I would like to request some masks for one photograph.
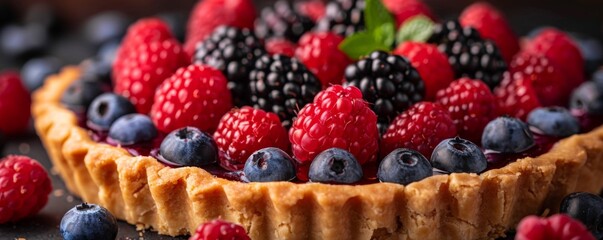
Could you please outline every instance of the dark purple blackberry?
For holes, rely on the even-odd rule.
[[[296,115],[297,111],[307,104],[312,102],[314,97],[322,88],[321,84],[317,77],[313,74],[300,62],[297,59],[278,54],[273,56],[265,55],[259,58],[255,63],[255,69],[251,71],[250,77],[251,100],[254,107],[276,113],[279,117],[286,128],[290,127],[293,119]]]
[[[234,104],[239,107],[245,105],[249,105],[250,96],[249,91],[249,72],[253,69],[254,63],[257,58],[266,52],[259,40],[247,29],[240,29],[232,27],[220,26],[211,35],[202,42],[198,44],[193,58],[193,62],[206,64],[216,68],[223,72],[228,81],[228,87],[232,94]]]
[[[405,58],[397,55],[393,55],[380,51],[376,51],[371,53],[368,57],[349,65],[346,69],[345,73],[346,85],[358,87],[361,91],[365,100],[370,103],[371,107],[378,117],[378,126],[381,133],[385,132],[389,124],[395,117],[415,103],[421,101],[425,95],[424,87],[424,83],[417,71]]]
[[[492,89],[499,85],[503,78],[503,73],[508,69],[499,50],[493,42],[482,39],[477,31],[471,27],[462,27],[459,22],[455,20],[451,20],[442,24],[438,24],[433,28],[433,33],[428,42],[438,45],[438,49],[448,56],[448,60],[455,72],[455,78],[465,77],[482,80]]]
[[[365,0],[338,0],[327,3],[325,16],[318,21],[317,28],[320,31],[331,31],[343,36],[348,36],[359,31],[364,30],[364,18]]]
[[[295,11],[293,6],[289,1],[279,0],[273,6],[262,9],[260,18],[257,19],[255,23],[255,33],[258,38],[263,39],[267,39],[271,37],[285,38],[293,42],[297,42],[304,33],[310,31],[316,24],[307,16],[303,15],[296,11]]]

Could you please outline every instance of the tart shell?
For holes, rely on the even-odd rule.
[[[202,169],[189,167],[175,168],[166,167],[151,157],[133,157],[124,149],[92,141],[85,129],[79,127],[76,115],[61,105],[60,98],[69,84],[79,77],[78,67],[65,67],[60,74],[49,77],[43,87],[34,94],[32,110],[36,129],[55,167],[71,192],[86,201],[104,206],[118,218],[141,228],[151,228],[159,233],[173,236],[191,233],[201,223],[218,218],[242,224],[252,239],[490,239],[503,236],[506,230],[515,226],[523,216],[549,211],[556,212],[563,197],[571,192],[582,191],[599,193],[603,186],[603,127],[561,140],[547,153],[535,158],[524,158],[499,169],[490,170],[481,174],[454,174],[433,176],[407,186],[385,183],[362,185],[334,185],[315,183],[298,184],[289,182],[247,183],[226,180],[214,176]]]

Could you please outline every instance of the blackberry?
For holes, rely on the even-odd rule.
[[[320,31],[331,31],[343,36],[348,36],[364,29],[364,18],[365,0],[337,0],[327,3],[325,16],[318,21],[317,28]]]
[[[345,73],[346,85],[351,85],[357,87],[361,90],[364,99],[370,103],[371,107],[378,117],[378,126],[381,133],[384,133],[390,123],[395,117],[415,103],[421,101],[425,95],[424,83],[417,71],[405,58],[397,55],[393,55],[380,51],[376,51],[371,53],[368,57],[350,65],[346,69]]]
[[[451,20],[444,23],[436,25],[433,30],[433,33],[428,42],[438,45],[438,49],[448,56],[448,60],[455,72],[455,78],[466,77],[483,81],[492,89],[499,85],[503,78],[503,73],[508,69],[499,50],[493,42],[482,39],[477,31],[471,27],[462,27],[459,22],[455,20]]]
[[[192,62],[205,64],[209,65],[223,72],[228,81],[228,87],[232,94],[234,104],[239,107],[249,104],[250,97],[249,92],[249,74],[252,69],[256,59],[266,52],[259,40],[247,29],[240,29],[232,27],[220,26],[211,35],[202,42],[198,44]]]
[[[255,63],[255,69],[251,71],[250,76],[251,101],[254,107],[273,112],[277,114],[281,120],[284,127],[288,129],[291,125],[297,111],[307,104],[312,102],[314,97],[322,88],[321,84],[317,77],[313,74],[300,62],[297,59],[278,54],[273,56],[265,55],[259,58]]]
[[[303,15],[296,11],[290,2],[284,0],[280,0],[275,2],[274,6],[262,9],[260,18],[257,19],[255,23],[255,33],[258,38],[265,39],[272,37],[285,38],[293,42],[297,42],[304,33],[311,30],[316,24],[307,16]]]

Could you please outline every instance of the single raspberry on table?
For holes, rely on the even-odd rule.
[[[7,135],[18,134],[26,131],[29,121],[31,115],[30,110],[31,101],[29,93],[23,85],[20,77],[17,72],[7,71],[0,73],[0,133]]]
[[[286,39],[280,38],[273,38],[266,40],[265,46],[266,50],[270,55],[274,55],[279,54],[287,56],[293,58],[295,54],[295,52],[297,48],[297,44],[290,41]]]
[[[505,73],[501,85],[494,90],[499,109],[499,113],[518,118],[525,121],[529,113],[534,109],[542,106],[538,98],[538,95],[529,76],[521,73],[509,74],[511,73]]]
[[[48,195],[52,189],[51,182],[46,171],[42,165],[28,157],[24,156],[11,155],[0,160],[0,224],[17,221],[35,214],[45,206],[48,200]]]
[[[303,35],[300,40],[295,55],[308,69],[318,77],[322,84],[323,88],[329,87],[334,84],[341,84],[344,74],[345,69],[350,62],[350,60],[345,53],[340,50],[338,46],[343,41],[343,37],[331,32],[310,32]]]
[[[525,75],[524,77],[531,80],[534,89],[542,106],[563,106],[567,104],[573,89],[573,87],[561,70],[550,60],[545,55],[526,52],[519,52],[513,59],[510,65],[510,73],[515,74],[519,73]]]
[[[150,115],[158,130],[167,133],[180,128],[189,126],[198,128],[211,134],[217,127],[221,117],[233,107],[230,92],[227,87],[227,80],[221,72],[213,68],[203,65],[196,64],[178,69],[174,74],[163,82],[157,89],[151,110]]]
[[[457,136],[457,131],[456,126],[449,112],[439,104],[428,102],[419,102],[395,118],[392,122],[382,138],[380,151],[380,155],[384,157],[397,148],[406,148],[415,150],[421,153],[429,160],[433,150],[442,140]]]
[[[222,220],[212,220],[214,221],[207,222],[200,225],[189,239],[190,240],[248,240],[250,239],[245,230],[242,226]]]
[[[517,228],[517,233],[515,237],[516,240],[594,240],[595,238],[580,221],[578,221],[565,214],[557,214],[547,218],[540,218],[536,216],[529,216],[522,219]]]
[[[214,135],[214,139],[220,151],[222,152],[220,161],[221,165],[231,169],[238,170],[242,169],[248,157],[254,152],[263,148],[271,147],[275,147],[287,152],[289,151],[289,143],[287,131],[282,125],[280,119],[276,114],[246,106],[239,109],[233,109],[222,117]]]
[[[396,29],[398,29],[406,20],[410,18],[418,15],[422,15],[427,17],[435,21],[434,15],[431,10],[423,1],[419,0],[383,0],[384,5],[394,17],[396,22]]]

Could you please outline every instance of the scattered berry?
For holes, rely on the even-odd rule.
[[[124,115],[136,112],[135,107],[125,98],[119,95],[112,93],[104,93],[94,99],[90,105],[87,112],[88,126],[93,129],[102,131],[110,129],[112,123],[119,118]]]
[[[324,17],[319,20],[317,24],[317,30],[321,32],[330,31],[336,34],[344,36],[349,36],[357,32],[364,30],[365,27],[364,18],[365,0],[334,0],[327,3]]]
[[[23,85],[20,77],[16,72],[6,71],[4,72],[0,72],[0,117],[0,132],[9,135],[21,133],[27,129],[31,113],[30,112],[30,106],[31,102],[29,94]]]
[[[518,118],[523,120],[527,118],[527,116],[532,110],[541,106],[541,104],[538,98],[536,91],[532,85],[532,81],[529,77],[529,75],[519,73],[515,74],[505,73],[503,82],[494,91],[499,108],[499,113]]]
[[[379,166],[377,174],[378,179],[382,182],[389,182],[398,183],[403,185],[407,185],[413,182],[419,181],[427,177],[432,176],[432,167],[428,160],[419,152],[409,149],[399,148],[388,154],[382,161]]]
[[[361,166],[354,156],[348,151],[338,148],[330,148],[317,155],[310,165],[309,174],[309,179],[314,182],[333,183],[353,183],[362,179],[363,175],[363,171]]]
[[[58,73],[62,67],[62,63],[59,59],[52,57],[45,57],[41,58],[35,58],[28,61],[24,64],[21,70],[21,74],[23,82],[25,86],[29,92],[33,92],[44,84],[45,79],[50,75]]]
[[[285,38],[296,43],[304,33],[310,31],[315,25],[314,21],[309,17],[297,11],[296,10],[291,2],[284,0],[279,0],[274,3],[274,5],[262,9],[260,17],[255,21],[255,33],[258,38],[263,39],[274,37]]]
[[[583,83],[577,88],[573,91],[570,101],[570,109],[575,110],[580,110],[585,112],[591,115],[603,115],[603,82],[592,81],[588,81]]]
[[[457,137],[454,138],[446,139],[437,145],[431,156],[431,165],[435,168],[451,173],[465,172],[466,173],[480,173],[486,169],[487,165],[487,160],[483,152],[477,145],[470,141]]]
[[[104,92],[103,88],[105,87],[104,83],[97,81],[91,81],[85,78],[85,75],[82,75],[79,79],[71,83],[63,94],[61,100],[64,105],[73,111],[84,116],[87,112],[88,108],[96,97],[100,95]]]
[[[120,145],[130,145],[144,142],[148,142],[154,139],[158,135],[157,130],[155,126],[147,115],[136,113],[131,113],[133,114],[128,114],[116,119],[110,127],[108,135],[111,140],[114,141]]]
[[[215,220],[201,224],[195,232],[188,240],[250,240],[249,236],[246,234],[245,230],[242,226],[221,220]]]
[[[113,240],[117,237],[118,229],[116,218],[106,209],[95,204],[82,203],[78,205],[66,212],[61,221],[59,228],[64,240],[78,240],[82,239],[97,240]]]
[[[167,135],[160,145],[160,152],[161,158],[169,163],[169,164],[179,166],[195,166],[199,167],[212,164],[218,161],[218,150],[216,144],[211,136],[194,127],[184,127],[173,131]]]
[[[398,29],[404,22],[410,18],[418,15],[422,15],[434,20],[435,18],[432,12],[428,6],[424,2],[420,0],[382,0],[383,4],[389,11],[395,19],[396,23],[396,29]]]
[[[557,214],[547,218],[540,218],[536,216],[529,216],[522,219],[518,225],[517,229],[517,233],[515,237],[516,240],[593,240],[595,239],[592,234],[588,231],[584,225],[568,216],[563,214]]]
[[[275,55],[280,54],[289,57],[293,58],[295,54],[295,52],[298,46],[294,43],[288,40],[280,38],[271,38],[266,40],[265,47],[267,52],[271,55]]]
[[[535,109],[528,115],[527,119],[527,123],[531,126],[536,128],[546,135],[558,137],[567,137],[571,135],[579,133],[580,129],[579,121],[566,109],[561,107],[547,107],[545,108],[539,108]]]
[[[294,164],[294,160],[284,151],[278,148],[268,147],[259,150],[250,155],[245,164],[243,171],[245,173],[245,177],[251,182],[264,182],[285,181],[289,181],[295,178],[296,174],[296,170]]]
[[[529,129],[527,124],[516,118],[504,116],[503,117],[499,117],[491,121],[484,129],[482,137],[482,146],[486,149],[493,150],[502,153],[520,153],[530,148],[535,144],[533,136]]]
[[[561,203],[560,212],[566,214],[571,217],[582,222],[589,231],[598,239],[603,238],[603,230],[600,225],[603,224],[603,199],[597,195],[585,192],[576,192],[565,197]]]
[[[295,55],[305,66],[319,78],[322,83],[323,89],[334,84],[341,84],[344,74],[345,69],[350,62],[350,60],[345,53],[340,50],[338,46],[343,40],[343,38],[333,33],[323,32],[320,33],[310,32],[303,35],[298,44]]]

